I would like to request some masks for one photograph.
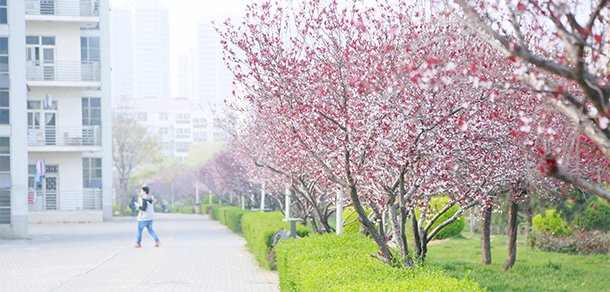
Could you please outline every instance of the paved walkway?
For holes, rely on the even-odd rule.
[[[163,245],[155,249],[153,238],[144,230],[142,248],[132,248],[136,238],[137,222],[131,218],[114,218],[113,222],[88,224],[31,224],[29,228],[30,240],[0,240],[0,291],[200,291],[279,291],[277,274],[260,268],[245,247],[245,240],[217,222],[199,215],[167,214],[156,214],[154,227]]]

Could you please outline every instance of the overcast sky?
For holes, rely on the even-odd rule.
[[[245,7],[253,0],[160,0],[169,9],[170,35],[170,63],[172,79],[172,97],[176,92],[176,66],[179,54],[187,52],[189,48],[194,47],[196,40],[196,24],[203,16],[221,13],[232,13],[238,15],[244,15]],[[110,0],[110,6],[130,4],[133,0]],[[253,1],[258,3],[258,0]]]

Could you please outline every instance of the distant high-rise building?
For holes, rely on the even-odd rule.
[[[233,82],[234,76],[227,68],[223,61],[222,48],[220,44],[220,37],[213,27],[211,22],[215,21],[218,25],[228,18],[236,19],[233,15],[225,14],[210,16],[204,18],[199,22],[197,32],[197,42],[195,54],[196,66],[196,88],[197,103],[210,104],[216,104],[223,103],[225,100],[230,101],[234,100],[232,92],[234,88]]]
[[[133,44],[132,8],[118,6],[111,9],[111,24],[110,28],[111,42],[111,51],[112,57],[111,61],[112,71],[112,88],[111,92],[112,96],[125,96],[132,97],[134,84],[133,73],[134,64],[133,59],[133,53],[134,49]]]
[[[195,91],[195,61],[194,50],[191,48],[188,52],[180,54],[178,57],[177,79],[177,95],[174,97],[182,98],[186,98],[195,104],[198,101],[194,93]]]
[[[111,19],[113,31],[112,37],[113,79],[117,84],[113,88],[113,95],[138,98],[145,97],[170,98],[169,43],[169,16],[168,9],[164,7],[159,0],[136,0],[131,7],[113,7]]]

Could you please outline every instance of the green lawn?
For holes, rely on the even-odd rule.
[[[429,247],[427,265],[442,267],[447,275],[460,279],[467,276],[479,283],[481,287],[487,287],[487,291],[610,291],[610,257],[606,255],[585,256],[554,253],[535,250],[525,246],[525,238],[518,237],[517,259],[514,268],[507,272],[502,272],[501,267],[507,256],[507,236],[492,236],[492,266],[482,266],[481,260],[480,235],[464,232],[460,236],[436,243]]]

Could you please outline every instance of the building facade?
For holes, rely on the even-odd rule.
[[[135,120],[141,125],[145,127],[159,138],[162,155],[166,158],[174,158],[179,161],[184,162],[190,150],[198,143],[215,142],[221,142],[225,138],[224,133],[219,127],[218,123],[214,123],[211,113],[207,105],[203,105],[191,103],[187,98],[175,99],[140,98],[136,99],[115,99],[114,104],[115,112],[120,113],[130,113]]]
[[[2,237],[21,238],[27,234],[27,223],[24,230],[22,221],[31,223],[50,222],[92,222],[112,219],[112,149],[110,84],[109,9],[107,0],[24,0],[8,2],[8,16],[9,68],[10,80],[8,92],[9,124],[0,134],[10,147],[2,152],[7,152],[10,159],[10,202],[2,205],[10,205],[11,221],[12,229],[1,225]]]

